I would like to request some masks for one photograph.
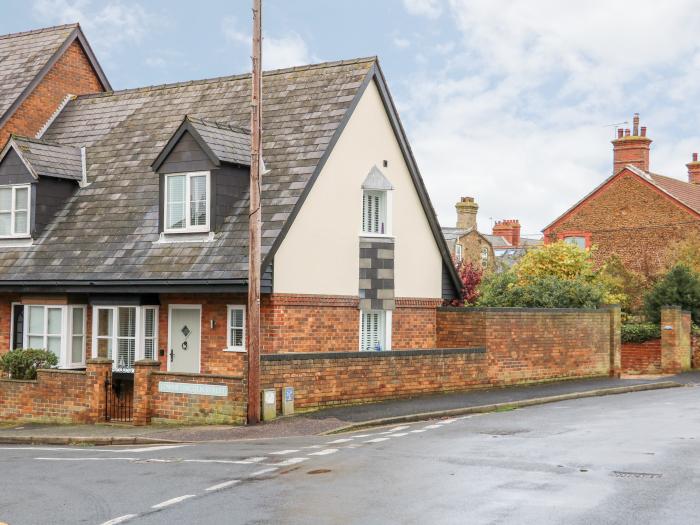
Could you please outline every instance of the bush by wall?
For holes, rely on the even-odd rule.
[[[554,275],[538,277],[521,283],[512,272],[500,273],[487,279],[481,289],[481,296],[478,301],[478,306],[495,307],[559,308],[595,308],[605,303],[605,289],[596,282],[591,282],[583,278],[570,280],[564,279]]]
[[[661,317],[661,307],[668,305],[680,306],[682,309],[690,311],[694,323],[700,323],[700,276],[687,266],[680,264],[673,267],[648,293],[645,298],[645,311],[650,321],[658,323]]]
[[[20,380],[33,380],[37,378],[37,369],[44,369],[53,367],[57,365],[58,359],[56,355],[50,351],[37,349],[14,349],[0,357],[0,369],[9,374],[10,378]]]
[[[660,339],[661,335],[660,325],[657,323],[628,323],[621,326],[621,337],[622,343],[640,343],[654,339]]]

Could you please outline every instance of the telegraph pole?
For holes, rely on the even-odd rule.
[[[262,0],[253,0],[252,86],[251,109],[251,150],[250,183],[249,242],[248,295],[248,328],[247,332],[248,346],[248,399],[247,416],[248,424],[256,424],[260,422],[261,401],[260,392],[260,282],[261,260],[261,180],[262,140],[262,71],[261,67],[262,51]]]

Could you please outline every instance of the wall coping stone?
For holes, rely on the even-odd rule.
[[[154,375],[169,377],[184,377],[196,379],[198,378],[205,379],[215,379],[238,380],[242,380],[245,378],[242,376],[234,376],[215,374],[202,374],[192,373],[176,372],[160,371],[156,371],[151,374]]]
[[[261,361],[281,361],[304,360],[343,359],[348,358],[363,359],[382,358],[403,357],[420,356],[440,356],[460,354],[484,354],[487,352],[486,348],[479,347],[477,348],[459,348],[437,349],[398,350],[380,351],[327,352],[319,352],[264,354],[260,354]]]
[[[567,313],[571,314],[580,313],[602,313],[609,314],[609,308],[605,307],[599,308],[537,308],[515,307],[464,307],[444,306],[437,309],[438,311],[453,312],[462,312],[466,313],[473,312],[513,313],[538,313],[536,314]]]
[[[144,360],[139,360],[135,362],[134,361],[134,366],[147,367],[158,367],[160,366],[160,362],[156,360],[146,359],[142,359]]]
[[[51,368],[49,369],[37,369],[37,373],[54,373],[67,374],[82,375],[86,375],[86,370],[63,369],[59,369]]]
[[[91,358],[86,361],[86,364],[113,364],[113,360],[112,359],[104,358]]]

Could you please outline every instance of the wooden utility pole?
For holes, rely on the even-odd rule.
[[[262,130],[262,70],[261,66],[262,54],[262,0],[253,0],[252,85],[251,110],[251,150],[250,183],[249,242],[248,295],[248,334],[248,401],[247,414],[248,424],[256,424],[260,422],[261,401],[260,390],[260,282],[261,260],[261,198]]]

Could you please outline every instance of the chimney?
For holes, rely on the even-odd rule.
[[[500,236],[505,238],[512,246],[516,247],[520,245],[520,236],[521,226],[518,219],[516,219],[497,221],[494,226],[492,232],[493,236]]]
[[[466,229],[476,229],[476,221],[478,206],[473,197],[462,197],[459,202],[455,205],[457,212],[457,228]]]
[[[613,173],[615,174],[629,164],[645,171],[649,171],[649,155],[651,140],[646,135],[648,129],[644,126],[640,127],[639,122],[639,114],[635,113],[633,119],[633,125],[632,130],[619,128],[616,132],[616,138],[612,141],[614,154],[614,160]]]
[[[689,183],[693,184],[700,185],[700,161],[698,161],[698,153],[693,153],[692,157],[692,161],[686,165],[688,169],[688,179]]]

